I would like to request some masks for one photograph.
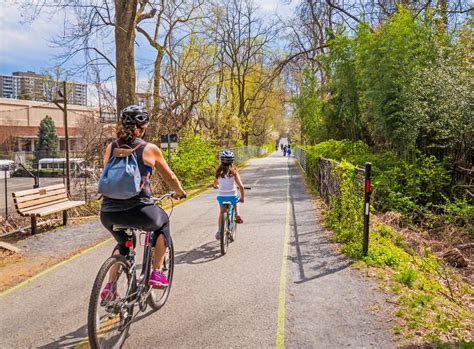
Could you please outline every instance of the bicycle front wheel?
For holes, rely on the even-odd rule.
[[[229,238],[228,233],[229,235],[228,229],[229,223],[227,210],[222,213],[220,228],[220,239],[221,255],[225,255],[227,251],[229,243]]]
[[[159,288],[153,287],[148,298],[148,302],[149,306],[155,310],[161,309],[166,302],[169,296],[173,278],[174,270],[174,251],[173,242],[170,236],[169,246],[167,250],[162,268],[162,271],[168,280],[168,286]]]
[[[135,292],[134,281],[130,269],[130,265],[125,257],[118,255],[114,255],[106,260],[100,269],[95,280],[91,293],[88,312],[88,331],[89,343],[91,348],[120,348],[126,339],[133,314],[133,306],[128,303],[132,303],[131,296]]]

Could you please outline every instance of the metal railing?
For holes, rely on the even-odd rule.
[[[294,154],[304,172],[313,179],[319,190],[320,195],[328,204],[331,197],[340,196],[340,178],[335,173],[335,169],[339,162],[334,160],[318,157],[318,164],[312,169],[308,169],[307,162],[307,155],[305,150],[299,147],[295,147]],[[368,253],[369,239],[370,198],[371,194],[371,185],[370,181],[371,173],[371,163],[367,162],[364,168],[360,167],[356,167],[354,179],[357,195],[361,197],[361,204],[363,201],[363,233],[362,250],[365,257]],[[308,170],[313,173],[308,173]]]
[[[296,159],[297,159],[301,167],[305,173],[307,172],[306,159],[306,151],[303,149],[297,146],[296,146],[294,151],[294,155]]]
[[[267,151],[267,149],[256,146],[242,146],[240,147],[226,148],[234,152],[235,156],[235,163],[237,164],[241,164],[248,160],[252,158],[257,157],[264,155]],[[220,155],[219,154],[220,150],[218,153],[218,157]]]

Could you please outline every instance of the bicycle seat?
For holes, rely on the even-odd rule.
[[[122,231],[126,229],[141,230],[142,230],[142,228],[134,225],[123,225],[117,224],[112,226],[113,231]]]
[[[222,205],[229,204],[229,205],[233,203],[229,201],[225,201],[221,203],[224,204]]]

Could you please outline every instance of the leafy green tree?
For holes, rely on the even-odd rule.
[[[319,93],[316,82],[316,78],[312,72],[308,69],[305,69],[303,73],[303,79],[299,93],[293,100],[295,104],[295,111],[296,115],[300,120],[302,137],[306,142],[311,144],[325,140],[325,132],[322,116],[322,102],[318,95]]]
[[[45,157],[56,157],[58,154],[58,138],[56,132],[56,128],[53,119],[47,115],[41,122],[39,127],[38,134],[38,141],[35,153],[36,159],[38,160]]]
[[[472,150],[474,130],[474,119],[472,109],[472,72],[468,69],[460,55],[463,51],[456,47],[447,47],[439,46],[437,54],[432,63],[415,72],[404,90],[404,98],[406,102],[404,112],[406,119],[410,120],[411,136],[410,142],[411,146],[442,159],[448,156],[453,163],[457,162],[469,167],[470,148]]]

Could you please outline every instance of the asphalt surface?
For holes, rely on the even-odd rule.
[[[217,215],[216,191],[210,190],[176,207],[171,218],[171,228],[176,251],[176,267],[171,294],[167,303],[160,311],[153,313],[148,311],[139,315],[131,326],[124,348],[220,348],[239,347],[268,348],[275,347],[278,339],[290,348],[390,348],[396,345],[391,341],[384,313],[375,310],[384,297],[375,290],[375,286],[350,267],[350,262],[332,250],[327,240],[323,237],[298,168],[294,161],[275,153],[268,158],[252,160],[242,174],[244,184],[251,187],[241,208],[241,213],[245,223],[238,226],[237,240],[231,244],[227,255],[221,258],[218,242],[214,240]],[[0,348],[67,348],[87,347],[86,323],[88,300],[93,281],[100,265],[110,253],[113,246],[111,242],[90,251],[0,298]],[[87,229],[104,233],[99,222],[88,224]],[[283,257],[288,247],[288,258]]]

